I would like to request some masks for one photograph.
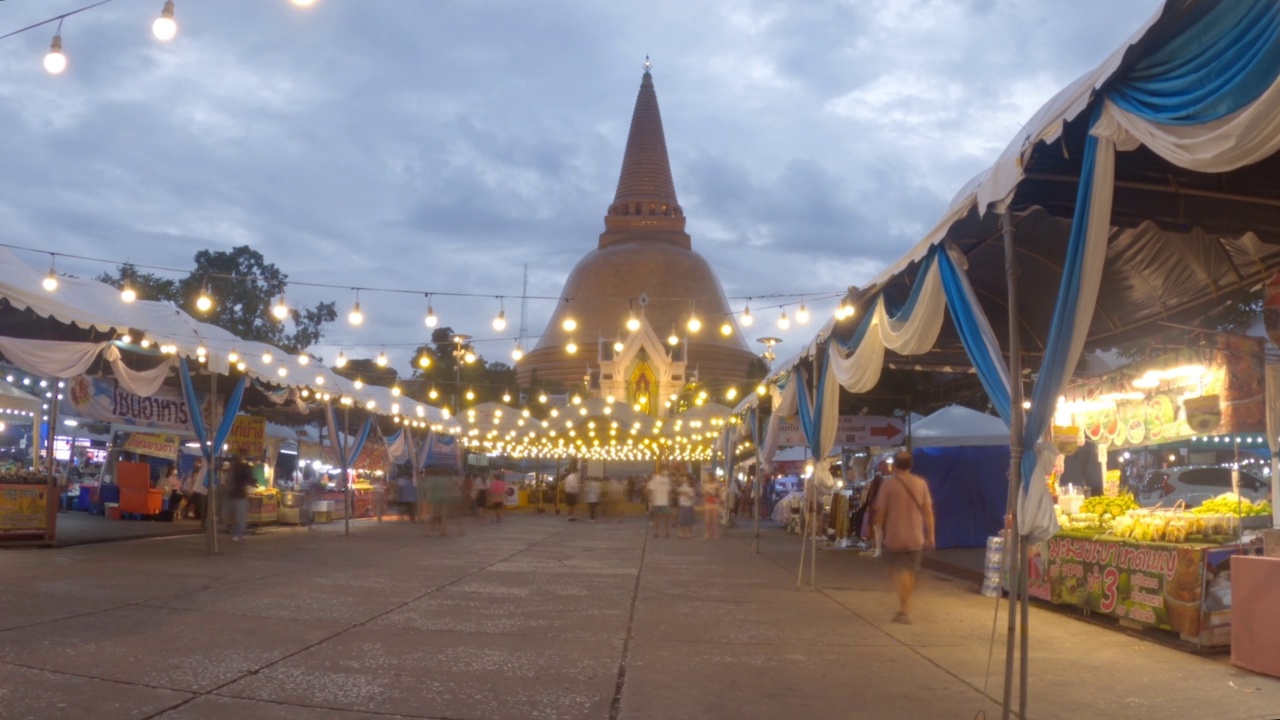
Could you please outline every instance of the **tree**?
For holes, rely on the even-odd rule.
[[[376,360],[364,358],[358,359],[349,359],[343,368],[332,368],[336,374],[351,380],[359,379],[366,384],[390,387],[396,385],[399,380],[399,373],[392,367],[388,366],[384,367],[378,366]]]
[[[201,250],[194,257],[195,267],[187,278],[175,281],[140,272],[130,264],[119,266],[116,275],[104,274],[97,279],[120,288],[128,281],[140,298],[172,302],[193,316],[222,328],[245,340],[272,344],[290,353],[297,354],[318,343],[324,335],[324,326],[337,318],[335,302],[322,302],[310,308],[290,308],[293,332],[269,313],[275,299],[284,295],[287,287],[287,275],[250,246],[238,246],[229,251]],[[200,311],[195,302],[206,291],[215,304],[208,312]]]

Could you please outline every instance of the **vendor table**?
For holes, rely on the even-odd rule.
[[[373,492],[371,488],[357,488],[352,489],[353,518],[373,517],[374,513],[373,502]],[[324,492],[319,498],[321,500],[334,502],[333,520],[342,519],[346,517],[347,500],[345,491]]]
[[[1261,553],[1261,544],[1231,545],[1185,543],[1179,544],[1134,541],[1093,533],[1062,531],[1042,544],[1032,546],[1028,563],[1028,592],[1031,597],[1056,604],[1071,605],[1118,618],[1123,623],[1137,626],[1154,627],[1177,632],[1183,639],[1204,646],[1224,646],[1230,644],[1232,607],[1228,564],[1235,555]]]
[[[1280,654],[1275,651],[1280,645],[1280,621],[1275,612],[1275,598],[1280,597],[1280,558],[1247,556],[1236,556],[1231,559],[1230,569],[1232,602],[1231,663],[1254,672],[1280,677]]]
[[[278,518],[279,499],[280,495],[276,489],[267,489],[253,493],[248,496],[248,504],[246,520],[248,524],[257,525],[273,524],[277,522]]]

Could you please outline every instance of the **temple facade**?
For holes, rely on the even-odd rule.
[[[685,228],[686,218],[676,196],[656,93],[650,72],[646,68],[635,105],[616,195],[605,216],[605,228],[596,246],[570,272],[559,303],[537,345],[518,365],[519,381],[525,388],[550,383],[640,405],[653,415],[665,415],[665,398],[682,390],[688,382],[743,383],[757,360],[744,340],[714,270],[694,249]]]

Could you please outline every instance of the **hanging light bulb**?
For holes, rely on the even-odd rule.
[[[353,326],[360,326],[364,320],[364,316],[361,310],[358,291],[357,290],[356,300],[353,308],[348,315],[349,324]]]
[[[207,355],[208,351],[206,347],[202,341],[197,348],[196,352],[198,356],[203,357]]]
[[[315,0],[291,0],[293,5],[300,7],[309,7],[314,6]]]
[[[271,313],[274,318],[280,321],[285,320],[289,315],[289,309],[285,301],[285,297],[281,294],[275,304],[271,309]]]
[[[565,349],[568,354],[576,354],[578,347],[574,340],[570,339],[566,345]]]
[[[43,288],[47,291],[52,292],[56,290],[59,284],[59,282],[54,264],[54,260],[51,255],[51,265],[47,275],[42,282]]]
[[[472,350],[467,350],[463,357],[465,363],[469,364],[473,363],[477,360],[477,356]]]
[[[700,331],[702,326],[701,320],[695,316],[697,315],[691,315],[686,326],[690,333],[696,333]]]
[[[474,391],[469,388],[466,392],[465,397],[469,402],[475,399],[475,395]]]
[[[518,342],[511,352],[511,356],[514,361],[519,361],[523,358],[524,353]]]
[[[274,358],[272,354],[268,349],[268,351],[264,351],[261,358],[263,363],[268,365],[272,363]]]
[[[800,324],[807,324],[810,319],[810,314],[803,302],[802,302],[796,314],[796,322]]]
[[[319,386],[323,386],[325,382],[325,376],[318,374],[315,378],[315,384]]]
[[[434,385],[430,390],[428,394],[429,399],[435,400],[440,396]]]
[[[630,314],[626,322],[626,326],[629,331],[634,332],[640,329],[640,321],[636,318],[634,314]]]
[[[304,353],[299,356],[297,361],[300,366],[307,366],[310,361],[310,355]]]
[[[277,370],[277,375],[282,378],[287,376],[288,372],[287,368],[282,365]]]
[[[503,393],[502,399],[504,403],[511,403],[511,396],[509,391],[504,390],[504,395]]]
[[[151,339],[144,337],[140,340],[140,346],[144,349],[149,348],[152,344]]]
[[[727,320],[720,326],[720,332],[723,336],[727,337],[731,335],[733,331],[732,324]]]
[[[779,329],[785,330],[789,328],[791,324],[789,319],[785,310],[783,310],[777,321],[777,325]]]
[[[47,72],[54,75],[61,74],[67,68],[67,58],[63,52],[62,41],[60,34],[61,21],[59,24],[59,30],[52,40],[49,53],[44,58],[43,65]]]
[[[392,395],[398,397],[402,395],[402,389],[398,385],[394,385],[391,390]]]
[[[670,334],[667,340],[669,345],[674,346],[678,345],[679,339],[677,335],[673,326]]]
[[[500,310],[497,316],[493,319],[492,324],[493,329],[498,332],[505,330],[507,323],[505,316],[505,308],[501,307],[501,298],[500,301]]]
[[[247,368],[246,362],[241,361],[236,364],[237,371],[244,372]]]
[[[133,303],[137,298],[137,294],[128,281],[125,281],[124,286],[121,292],[121,298],[124,303]]]
[[[364,383],[361,378],[357,377],[353,383],[353,387],[358,390],[364,388]]]
[[[384,351],[380,351],[380,352],[375,361],[379,367],[385,367],[388,365],[389,361]]]
[[[622,340],[620,339],[616,339],[613,345],[613,349],[616,353],[620,353],[624,350],[625,346]]]
[[[158,39],[166,42],[171,40],[176,36],[178,28],[174,16],[174,0],[166,0],[163,6],[161,15],[154,21],[152,27],[153,35]]]
[[[420,368],[424,369],[428,368],[431,364],[431,358],[429,354],[424,352],[417,358],[417,363]]]
[[[427,313],[424,320],[425,325],[430,328],[436,328],[439,322],[438,318],[434,312],[433,306],[429,302]]]
[[[562,328],[567,332],[573,332],[577,327],[577,323],[575,319],[571,316],[565,318],[562,323]]]
[[[538,399],[540,403],[544,404],[548,402],[548,396],[543,392],[539,395]]]
[[[207,312],[211,310],[213,306],[213,301],[209,294],[207,281],[196,300],[196,307],[201,312]]]
[[[344,353],[340,351],[338,356],[336,357],[334,365],[337,368],[342,368],[346,366],[348,361]]]
[[[736,387],[731,386],[726,392],[725,398],[731,401],[737,398],[738,392]]]

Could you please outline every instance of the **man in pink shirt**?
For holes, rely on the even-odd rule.
[[[900,451],[894,456],[893,473],[882,485],[874,505],[876,534],[882,541],[884,556],[891,571],[901,607],[892,621],[907,624],[911,623],[910,599],[915,585],[915,577],[921,566],[922,550],[933,548],[935,542],[933,509],[929,489],[925,480],[911,472],[912,456],[908,451]]]

